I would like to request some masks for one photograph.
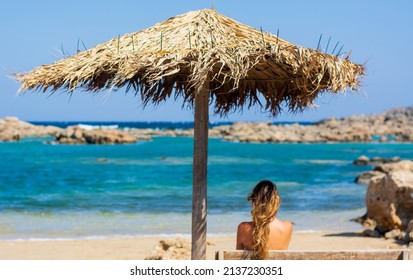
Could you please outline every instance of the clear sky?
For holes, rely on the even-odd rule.
[[[89,48],[109,40],[114,37],[146,28],[175,15],[198,9],[211,8],[213,1],[216,11],[250,26],[275,34],[278,30],[281,38],[305,47],[316,48],[320,35],[324,36],[320,46],[325,47],[331,35],[330,46],[338,41],[344,45],[343,52],[351,51],[351,61],[358,63],[366,63],[367,75],[359,92],[334,95],[326,92],[316,102],[318,107],[293,116],[285,112],[275,119],[270,118],[257,107],[232,114],[223,119],[211,114],[211,121],[315,121],[329,117],[343,117],[348,115],[377,113],[395,107],[413,106],[413,30],[413,0],[392,1],[368,0],[325,1],[321,0],[302,1],[296,0],[283,1],[273,0],[196,0],[155,0],[151,1],[123,0],[114,1],[82,0],[60,1],[0,0],[0,117],[15,116],[28,121],[50,120],[65,121],[193,121],[193,111],[182,105],[182,100],[169,101],[154,108],[150,106],[143,108],[140,99],[132,93],[125,94],[123,90],[112,92],[107,98],[105,92],[95,95],[77,90],[70,100],[68,95],[58,92],[52,95],[32,91],[16,96],[19,84],[8,77],[8,72],[26,72],[39,65],[52,63],[63,56],[59,52],[61,46],[71,54],[76,52],[78,38]]]

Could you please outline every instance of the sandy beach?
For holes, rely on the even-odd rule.
[[[87,240],[58,240],[36,241],[0,241],[0,259],[5,260],[142,260],[149,256],[158,244],[160,240],[173,240],[175,237],[166,237],[152,237],[118,238]],[[368,249],[394,249],[406,247],[406,245],[400,245],[394,240],[388,240],[381,238],[362,237],[356,232],[312,232],[310,233],[294,233],[290,246],[291,250],[325,250]],[[234,249],[235,245],[235,236],[214,236],[208,238],[207,259],[214,259],[214,254],[216,250]]]

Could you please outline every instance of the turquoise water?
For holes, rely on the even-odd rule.
[[[51,145],[46,142],[51,138],[29,138],[17,143],[0,143],[0,239],[95,238],[113,236],[133,236],[173,234],[189,235],[191,231],[192,169],[192,138],[176,137],[159,137],[147,142],[142,142],[132,145],[113,145],[103,146],[81,145]],[[343,231],[360,229],[360,225],[348,220],[364,214],[366,186],[353,183],[357,174],[371,168],[352,166],[352,161],[360,155],[390,157],[399,156],[403,159],[413,159],[413,144],[380,143],[320,144],[254,144],[225,142],[220,139],[209,139],[208,191],[208,234],[234,234],[238,223],[249,218],[249,205],[245,198],[258,180],[266,178],[277,182],[282,201],[279,218],[293,220],[296,231]]]

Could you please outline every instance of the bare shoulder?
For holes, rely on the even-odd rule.
[[[287,221],[282,221],[283,225],[285,225],[287,227],[291,227],[292,228],[293,227],[293,223],[291,221],[285,220]]]
[[[243,222],[238,225],[237,234],[236,249],[239,250],[251,249],[252,239],[252,234],[254,227],[252,222]]]
[[[251,222],[243,222],[238,225],[238,231],[246,232],[247,231],[252,231],[253,229],[253,223]]]
[[[293,228],[293,223],[290,221],[282,221],[282,224],[285,229],[290,232],[292,232]]]
[[[276,219],[279,229],[280,227],[283,231],[288,232],[292,232],[293,226],[292,222],[290,221],[285,220],[287,221],[285,221]]]

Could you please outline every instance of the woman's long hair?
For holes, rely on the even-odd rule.
[[[270,181],[264,180],[258,183],[254,188],[252,192],[248,197],[248,201],[252,201],[252,220],[254,225],[253,236],[253,248],[255,252],[255,259],[268,259],[268,247],[269,225],[276,215],[280,206],[280,199],[276,185]]]

